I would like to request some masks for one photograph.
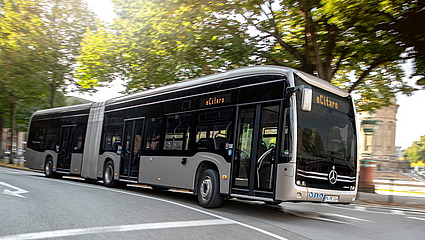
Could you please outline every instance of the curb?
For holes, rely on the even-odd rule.
[[[16,167],[13,165],[8,164],[0,163],[0,167],[3,167],[13,169],[22,170],[27,171],[38,172],[42,173],[44,171],[39,170],[31,169],[23,167],[21,168],[22,167],[17,167],[16,165]]]

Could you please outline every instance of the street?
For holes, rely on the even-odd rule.
[[[130,185],[124,188],[106,188],[99,182],[87,183],[82,178],[66,177],[59,179],[49,179],[40,173],[0,167],[0,239],[44,239],[48,238],[65,239],[213,239],[221,238],[232,239],[414,239],[422,239],[425,214],[420,211],[405,211],[361,205],[340,205],[297,203],[285,203],[275,206],[269,206],[259,202],[235,200],[225,201],[221,208],[206,209],[199,206],[195,197],[190,193],[182,191],[154,191],[147,187]]]

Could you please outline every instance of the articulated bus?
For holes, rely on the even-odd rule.
[[[101,180],[108,187],[130,183],[148,185],[155,189],[166,189],[175,188],[193,191],[202,207],[218,207],[224,199],[233,198],[262,201],[269,204],[278,204],[284,201],[299,202],[297,201],[340,203],[348,204],[356,199],[359,165],[358,161],[356,115],[352,97],[345,91],[319,78],[297,70],[274,66],[259,66],[242,68],[161,87],[101,102],[35,111],[31,118],[25,156],[27,168],[43,170],[47,177],[60,177],[64,175],[76,175],[86,179]]]

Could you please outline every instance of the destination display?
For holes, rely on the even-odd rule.
[[[230,103],[231,101],[231,95],[230,93],[228,94],[215,95],[211,96],[203,97],[201,98],[200,107],[211,106],[227,103]]]

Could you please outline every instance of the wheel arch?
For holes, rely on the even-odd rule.
[[[219,169],[216,164],[208,160],[202,160],[204,161],[200,162],[197,168],[195,178],[193,192],[194,196],[198,194],[198,184],[202,174],[206,169],[211,169],[217,171],[218,175],[219,176],[220,176],[220,172]]]

